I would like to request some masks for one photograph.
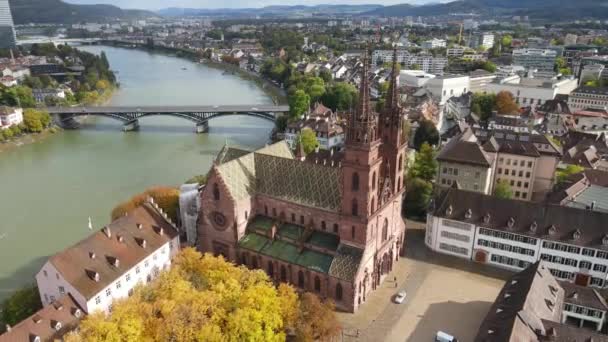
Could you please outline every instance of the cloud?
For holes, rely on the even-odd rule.
[[[153,10],[171,7],[196,8],[231,8],[254,7],[262,7],[272,5],[300,5],[304,4],[308,5],[325,4],[374,4],[391,5],[399,3],[409,3],[420,4],[430,2],[434,0],[337,0],[260,0],[256,1],[246,0],[225,0],[221,1],[215,0],[66,0],[66,2],[78,4],[98,4],[102,3],[115,5],[124,8],[130,8],[149,9]]]

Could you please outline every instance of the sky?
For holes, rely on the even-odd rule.
[[[98,4],[102,3],[115,5],[124,8],[133,8],[154,10],[171,7],[194,8],[231,8],[254,7],[262,7],[272,5],[302,5],[331,4],[374,4],[391,5],[401,3],[421,4],[431,2],[441,2],[436,0],[63,0],[67,2],[78,4]]]

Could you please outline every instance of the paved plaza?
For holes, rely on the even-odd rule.
[[[407,252],[405,257],[400,259],[393,271],[378,290],[373,293],[368,300],[355,314],[345,313],[338,314],[344,328],[343,341],[432,341],[437,331],[441,330],[458,337],[460,341],[472,341],[483,318],[503,285],[506,278],[510,273],[431,252],[424,245],[424,231],[420,224],[408,222]],[[392,297],[400,290],[404,290],[408,293],[404,304],[393,304]],[[396,285],[393,277],[397,277]]]

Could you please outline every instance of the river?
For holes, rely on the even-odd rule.
[[[193,122],[171,117],[151,117],[140,120],[140,131],[123,133],[121,123],[108,118],[95,118],[88,121],[80,129],[62,132],[36,143],[23,146],[0,153],[0,300],[25,284],[35,283],[34,275],[49,256],[80,240],[92,232],[87,227],[90,216],[95,230],[110,222],[110,211],[119,202],[153,185],[179,185],[192,176],[207,172],[215,155],[225,143],[252,149],[264,145],[273,126],[271,122],[252,117],[235,116],[211,119],[209,134],[195,134]],[[80,49],[95,53],[106,52],[112,68],[117,74],[120,86],[109,105],[207,105],[268,104],[273,101],[255,84],[232,75],[223,75],[221,70],[214,69],[179,58],[137,50],[100,46],[84,46]]]

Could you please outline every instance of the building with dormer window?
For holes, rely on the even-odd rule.
[[[605,224],[608,220],[608,213],[543,203],[534,203],[517,200],[503,199],[478,193],[451,188],[436,194],[428,214],[426,232],[426,244],[431,250],[476,262],[515,271],[519,271],[540,260],[545,261],[552,274],[558,279],[571,282],[581,286],[604,288],[608,285],[608,229]]]
[[[150,200],[127,215],[120,218],[76,244],[50,257],[37,274],[36,279],[43,307],[50,305],[60,298],[69,294],[79,306],[88,314],[95,312],[110,312],[114,300],[130,296],[135,285],[148,283],[158,275],[160,271],[170,267],[172,258],[178,253],[180,246],[178,230],[171,220],[154,202]]]

